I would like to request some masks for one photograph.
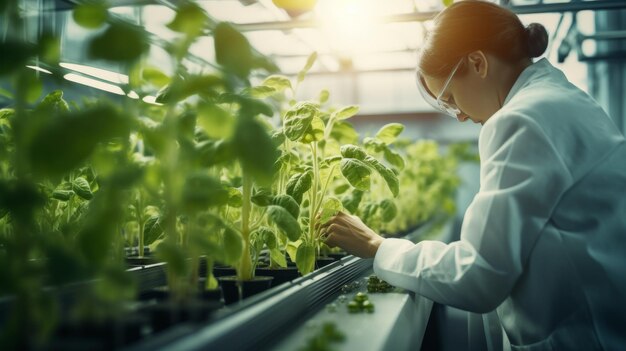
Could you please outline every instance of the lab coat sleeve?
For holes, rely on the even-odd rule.
[[[527,258],[561,196],[572,183],[572,176],[547,136],[535,121],[523,114],[506,115],[489,121],[483,127],[479,140],[479,152],[481,157],[480,190],[466,211],[459,241],[448,244],[436,241],[423,241],[417,244],[401,239],[385,239],[377,252],[374,262],[374,271],[381,278],[392,284],[412,291],[438,302],[477,313],[486,313],[499,306],[510,293],[517,279],[522,273]]]

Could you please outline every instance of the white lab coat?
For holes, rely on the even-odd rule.
[[[514,350],[626,350],[626,142],[611,120],[592,98],[568,82],[564,74],[543,58],[525,69],[514,84],[501,109],[484,124],[479,135],[479,150],[481,161],[480,190],[466,211],[459,241],[448,244],[435,241],[425,241],[415,244],[403,239],[385,239],[373,260],[375,273],[390,283],[413,291],[437,302],[474,312],[485,313],[495,309]]]

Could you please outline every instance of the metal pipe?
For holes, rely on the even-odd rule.
[[[626,30],[617,30],[615,31],[607,31],[597,32],[593,34],[589,35],[580,35],[580,39],[583,40],[621,40],[626,39]]]

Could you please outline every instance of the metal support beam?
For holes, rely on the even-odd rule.
[[[524,5],[505,6],[518,14],[549,13],[575,12],[586,10],[595,10],[626,9],[626,1],[603,0],[591,1],[573,1],[567,3]],[[286,30],[296,28],[314,28],[320,26],[320,22],[313,19],[302,19],[300,20],[282,21],[241,24],[236,25],[238,30],[243,31]],[[382,23],[417,22],[421,22],[429,20],[439,13],[435,11],[433,12],[418,12],[381,17],[378,21]]]
[[[626,30],[616,30],[612,31],[604,31],[595,33],[591,35],[581,35],[580,38],[582,40],[622,40],[626,39]]]

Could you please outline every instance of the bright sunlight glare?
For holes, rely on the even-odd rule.
[[[321,0],[316,7],[316,14],[322,24],[322,28],[331,44],[332,48],[339,53],[350,54],[366,50],[376,44],[368,40],[380,24],[376,19],[376,13],[377,7],[375,2],[367,0]]]

